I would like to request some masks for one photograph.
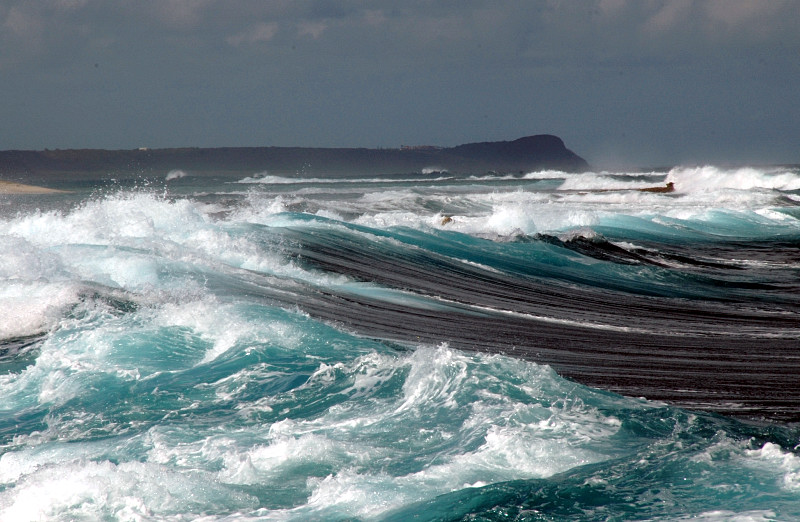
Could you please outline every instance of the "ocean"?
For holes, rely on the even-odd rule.
[[[259,173],[204,175],[183,171],[128,177],[57,176],[38,180],[62,193],[0,195],[0,520],[124,520],[128,521],[353,520],[799,520],[800,501],[800,166],[723,168],[707,166],[638,172],[538,173],[463,175],[430,170],[393,176]]]

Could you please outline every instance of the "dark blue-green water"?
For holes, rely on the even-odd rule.
[[[445,174],[347,178],[213,177],[173,172],[149,180],[50,180],[68,194],[0,195],[0,520],[798,520],[800,510],[800,170],[792,168],[726,170],[708,167],[657,173],[533,173],[523,176],[453,176]],[[672,181],[674,193],[641,192]]]

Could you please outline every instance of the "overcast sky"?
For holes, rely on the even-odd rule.
[[[256,146],[322,146],[397,147],[402,144],[454,145],[474,141],[508,140],[548,132],[562,137],[570,148],[597,166],[645,166],[684,163],[800,163],[800,0],[615,0],[437,1],[95,0],[0,0],[0,149]]]

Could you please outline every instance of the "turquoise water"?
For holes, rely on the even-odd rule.
[[[794,368],[800,343],[800,173],[795,169],[718,169],[709,167],[648,174],[543,172],[519,176],[405,176],[377,178],[309,179],[255,175],[240,179],[171,175],[114,184],[74,181],[66,195],[0,197],[0,520],[790,520],[800,518],[800,430]],[[683,382],[658,347],[710,372]],[[676,193],[662,194],[636,190],[674,181]],[[736,360],[712,357],[734,345],[746,347]],[[773,348],[781,357],[748,360]],[[667,343],[648,351],[647,339]]]

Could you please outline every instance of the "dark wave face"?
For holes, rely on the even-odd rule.
[[[2,196],[0,203],[0,511],[0,519],[285,520],[636,519],[767,520],[800,518],[800,172],[796,169],[674,169],[667,173],[533,173],[517,176],[455,176],[432,169],[430,174],[329,179],[256,175],[242,179],[194,177],[190,171],[171,172],[162,180],[123,181],[111,189],[85,182],[61,183],[64,194]]]
[[[314,292],[297,301],[312,316],[339,323],[371,337],[432,344],[447,343],[452,347],[516,356],[552,366],[560,374],[586,384],[627,395],[665,401],[685,407],[758,418],[800,420],[800,364],[797,332],[800,288],[789,274],[759,274],[759,270],[704,260],[704,256],[747,255],[746,246],[720,245],[692,251],[636,254],[603,239],[516,238],[510,245],[444,232],[432,234],[404,230],[385,235],[370,229],[316,232],[292,226],[283,233],[298,265],[408,293],[421,302],[405,303],[345,292]],[[800,253],[800,242],[775,252],[787,259]]]

